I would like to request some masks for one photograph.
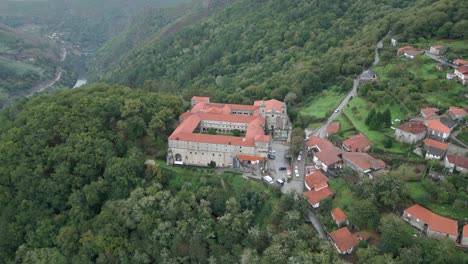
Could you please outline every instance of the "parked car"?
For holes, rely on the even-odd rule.
[[[290,177],[292,173],[291,169],[288,169],[287,172],[288,179]]]
[[[295,173],[296,177],[299,177],[299,172],[296,168]]]
[[[333,112],[337,113],[341,110],[337,109]]]
[[[302,157],[301,156],[300,154],[297,158],[298,161],[300,161]]]
[[[273,184],[274,182],[273,178],[271,176],[267,175],[268,176],[265,176],[261,179],[264,179],[262,180],[269,184]]]
[[[279,167],[279,170],[286,170],[288,168],[284,167]]]
[[[275,183],[276,183],[281,186],[283,186],[285,182],[283,179],[277,179]]]

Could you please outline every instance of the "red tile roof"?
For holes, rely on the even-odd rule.
[[[307,143],[309,148],[318,147],[319,149],[319,151],[324,151],[331,148],[335,147],[329,140],[320,138],[316,136],[311,136]]]
[[[459,156],[451,155],[447,155],[447,158],[448,162],[462,168],[468,169],[468,157]]]
[[[426,116],[424,117],[428,117],[433,116],[438,114],[436,112],[440,110],[437,108],[423,108],[422,110],[421,108],[421,113],[422,113]]]
[[[209,97],[193,96],[191,100],[191,101],[204,102],[209,102],[210,98],[211,97]]]
[[[411,122],[407,122],[399,126],[398,129],[399,129],[406,132],[417,135],[425,132],[426,130],[426,126],[420,122],[413,122],[409,121]]]
[[[402,47],[398,49],[398,53],[411,50],[415,50],[417,49],[411,46],[405,46],[403,47]]]
[[[364,135],[360,134],[356,135],[353,135],[351,136],[347,139],[343,141],[343,144],[344,146],[352,151],[364,149],[370,146],[371,143],[370,142]]]
[[[347,159],[357,166],[363,171],[369,170],[370,169],[374,169],[376,170],[381,169],[385,167],[385,163],[381,160],[380,159],[376,159],[368,154],[367,153],[353,152],[344,152],[342,157]]]
[[[265,158],[263,157],[254,156],[244,155],[238,155],[240,154],[237,155],[235,156],[241,160],[250,161],[256,161],[265,160]]]
[[[330,237],[335,243],[341,252],[345,252],[350,249],[358,245],[359,243],[358,239],[353,235],[351,233],[347,227],[343,227],[329,234]]]
[[[465,226],[464,224],[463,231],[463,237],[468,237],[468,224],[466,224]]]
[[[370,237],[366,234],[362,232],[359,232],[355,234],[358,239],[358,240],[362,240],[367,241],[369,238]]]
[[[318,152],[317,152],[314,154],[317,158],[319,160],[326,165],[329,166],[336,163],[341,161],[341,159],[338,155],[344,152],[340,149],[334,146],[333,147],[327,148],[325,150]]]
[[[457,68],[456,71],[457,71],[464,74],[467,73],[468,73],[468,66],[461,66]]]
[[[426,146],[428,146],[439,149],[443,150],[447,150],[448,146],[448,145],[442,142],[427,138],[423,141]]]
[[[262,100],[254,102],[254,106],[260,107],[264,102],[265,106],[265,109],[267,112],[273,110],[273,109],[276,111],[281,111],[282,107],[286,104],[282,102],[275,99],[270,99],[272,100],[264,101]]]
[[[453,235],[458,235],[458,225],[457,221],[447,218],[440,216],[417,204],[416,204],[403,211],[421,220],[425,223],[428,224],[428,228],[433,231]]]
[[[460,108],[452,106],[450,106],[449,109],[449,111],[453,113],[454,115],[459,116],[463,116],[468,114],[467,110],[464,108]]]
[[[426,120],[426,125],[427,123],[428,128],[433,130],[447,134],[450,134],[451,130],[450,128],[446,126],[438,120],[436,119],[432,119],[434,120]]]
[[[304,192],[304,195],[312,205],[314,205],[318,203],[328,197],[334,194],[328,187],[326,187],[317,191],[313,189],[308,191]]]
[[[436,46],[432,46],[431,48],[440,49],[440,48],[444,48],[444,46],[438,45],[434,45]]]
[[[319,171],[316,171],[311,174],[306,176],[305,178],[305,182],[309,188],[314,189],[320,189],[328,186],[327,181],[328,183],[328,178]]]
[[[460,65],[468,65],[468,61],[460,59],[456,59],[452,62],[455,64]]]
[[[331,213],[333,217],[336,221],[341,222],[347,219],[347,217],[345,213],[339,208],[336,208],[332,210]]]
[[[332,122],[332,124],[331,122],[327,128],[327,133],[329,134],[333,134],[338,132],[340,128],[340,123],[336,122]]]

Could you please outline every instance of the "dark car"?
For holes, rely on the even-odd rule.
[[[277,169],[282,170],[286,170],[288,168],[284,167],[280,167]]]

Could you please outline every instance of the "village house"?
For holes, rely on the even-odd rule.
[[[323,174],[319,171],[315,171],[305,177],[304,184],[308,191],[313,189],[317,191],[322,189],[328,187],[328,178]]]
[[[309,138],[307,142],[309,152],[310,151],[319,152],[335,147],[328,139],[323,139],[319,137],[315,136],[313,136]]]
[[[209,97],[195,97],[192,98],[192,109],[179,117],[180,124],[169,138],[168,147],[167,163],[173,165],[205,166],[214,161],[218,167],[225,167],[238,164],[243,162],[254,163],[264,160],[268,155],[270,136],[265,134],[264,126],[275,128],[277,132],[288,131],[291,125],[287,116],[286,105],[276,100],[262,101],[256,105],[220,104],[210,102]],[[233,136],[235,130],[241,136]],[[207,132],[214,131],[215,135]],[[277,116],[269,118],[272,114]]]
[[[449,136],[451,132],[451,129],[438,120],[437,119],[433,119],[431,120],[426,120],[425,123],[428,129],[427,136],[434,139],[441,141],[445,141]]]
[[[442,142],[427,138],[425,139],[424,140],[424,148],[426,151],[425,159],[430,159],[439,160],[445,155],[447,151],[448,145]]]
[[[397,128],[395,130],[395,139],[400,142],[403,142],[409,144],[414,144],[419,141],[424,139],[426,135],[427,130],[423,123],[419,122],[410,122],[412,121],[404,123]]]
[[[434,107],[430,108],[425,108],[421,109],[420,113],[421,117],[425,118],[426,119],[432,118],[434,117],[438,117],[437,112],[440,110],[437,108],[433,108]]]
[[[451,119],[452,118],[453,120],[457,119],[461,120],[465,118],[464,117],[468,115],[468,110],[464,108],[457,108],[459,107],[450,106],[448,111],[447,112]]]
[[[373,157],[366,153],[352,152],[345,152],[341,155],[345,166],[348,166],[359,174],[366,174],[374,172],[385,168],[385,163],[381,160]]]
[[[458,76],[454,73],[449,72],[449,73],[446,74],[446,79],[448,80],[452,80]]]
[[[353,250],[358,246],[359,242],[359,240],[352,234],[351,233],[347,227],[343,227],[329,234],[329,239],[333,245],[334,245],[340,255],[352,253]]]
[[[400,47],[397,51],[397,56],[401,55],[405,55],[403,54],[407,51],[414,51],[418,50],[414,47],[410,46],[402,46],[404,47]]]
[[[467,60],[459,59],[455,59],[454,61],[453,59],[453,64],[459,66],[468,66],[468,62]]]
[[[394,36],[391,38],[391,42],[392,46],[396,46],[398,43],[400,39],[400,37],[398,36]]]
[[[458,222],[454,220],[440,216],[417,204],[416,204],[403,211],[402,219],[428,236],[437,239],[448,238],[454,241],[456,241],[458,234]]]
[[[438,45],[430,47],[430,51],[429,52],[434,55],[439,55],[437,56],[445,55],[445,54],[447,51],[447,47],[442,46]]]
[[[331,211],[331,215],[337,226],[339,227],[350,224],[345,213],[339,208],[336,208]]]
[[[329,124],[327,128],[327,133],[326,137],[329,137],[330,135],[338,133],[340,128],[340,123],[336,122],[333,122]]]
[[[409,59],[413,59],[418,56],[424,54],[424,51],[416,50],[409,50],[404,52],[404,56]]]
[[[443,124],[447,127],[451,129],[453,129],[457,124],[458,126],[458,122],[450,117],[449,116],[448,114],[445,114],[441,116],[439,120]]]
[[[309,203],[313,208],[317,208],[320,206],[320,202],[325,199],[332,196],[334,193],[327,187],[326,187],[319,190],[312,189],[303,193]]]
[[[454,72],[460,82],[464,85],[468,84],[468,66],[461,66],[457,68]]]
[[[336,147],[332,147],[323,151],[314,153],[314,155],[313,160],[316,165],[317,168],[322,169],[327,172],[330,169],[338,169],[342,168],[342,161],[340,157],[340,155],[343,151],[340,149]]]
[[[448,168],[451,173],[455,171],[457,171],[462,174],[468,174],[468,157],[459,156],[451,155],[447,155],[444,161],[444,164],[446,168]]]
[[[371,143],[370,142],[364,135],[360,134],[356,135],[349,136],[346,140],[345,139],[342,143],[343,148],[347,151],[352,152],[365,152],[369,151],[371,147]]]
[[[465,224],[462,231],[460,242],[460,244],[464,246],[468,246],[468,224]]]
[[[371,70],[367,70],[363,72],[359,77],[360,81],[373,81],[377,80],[377,75]]]

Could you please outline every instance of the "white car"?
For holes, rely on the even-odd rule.
[[[296,168],[295,173],[296,177],[299,177],[299,172]]]
[[[301,161],[301,157],[302,158],[300,154],[297,158],[298,161]]]
[[[272,177],[267,175],[268,176],[264,176],[262,179],[269,184],[273,184],[274,182],[273,178]]]
[[[341,110],[337,109],[333,112],[337,113]]]

